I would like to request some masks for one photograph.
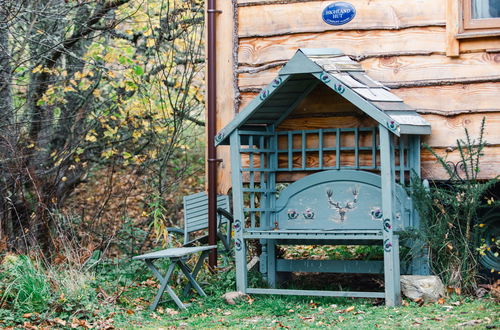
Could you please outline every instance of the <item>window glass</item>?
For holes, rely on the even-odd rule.
[[[472,18],[475,19],[496,18],[500,17],[500,0],[472,0]]]

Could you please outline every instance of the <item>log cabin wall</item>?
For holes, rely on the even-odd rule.
[[[322,10],[333,1],[293,0],[220,0],[218,5],[223,12],[218,17],[218,69],[218,131],[231,120],[258,92],[276,76],[278,71],[292,56],[298,48],[337,48],[361,63],[367,74],[383,83],[428,120],[432,125],[432,134],[423,141],[450,160],[458,161],[458,153],[450,148],[456,145],[455,139],[464,137],[464,128],[468,128],[473,136],[477,136],[482,118],[487,117],[485,137],[489,145],[485,150],[480,173],[481,178],[492,178],[500,173],[500,39],[498,35],[462,39],[456,37],[459,15],[457,11],[460,0],[348,0],[356,9],[356,17],[346,25],[335,26],[324,23],[321,17]],[[329,99],[312,95],[298,107],[294,117],[282,123],[283,128],[312,127],[318,122],[325,123],[330,117],[319,114],[315,117],[300,118],[300,109],[330,107]],[[422,149],[422,177],[432,179],[447,179],[445,174],[430,153]],[[230,187],[230,169],[228,147],[218,147],[218,156],[224,160],[219,167],[219,192],[226,192]],[[343,117],[344,127],[358,126],[360,121]]]

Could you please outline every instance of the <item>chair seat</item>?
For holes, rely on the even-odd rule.
[[[216,245],[209,246],[186,247],[178,248],[171,248],[163,250],[153,252],[133,257],[134,260],[154,259],[163,258],[171,258],[182,257],[191,254],[212,249],[216,248]]]

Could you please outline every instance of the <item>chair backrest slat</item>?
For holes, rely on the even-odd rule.
[[[201,230],[208,229],[208,196],[205,192],[202,192],[186,196],[183,198],[184,207],[184,233],[185,235],[184,239],[186,244],[190,239],[190,233]],[[227,195],[217,195],[217,207],[230,211],[229,199]],[[217,220],[225,222],[225,218]]]

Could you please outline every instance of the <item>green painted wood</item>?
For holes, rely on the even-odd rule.
[[[227,143],[229,135],[237,128],[241,128],[245,123],[250,122],[257,124],[272,124],[274,119],[274,124],[280,124],[293,110],[297,105],[314,87],[314,82],[309,80],[309,76],[313,76],[349,101],[386,128],[390,129],[393,134],[430,134],[430,125],[411,108],[404,104],[393,94],[381,87],[382,85],[367,76],[362,72],[349,72],[348,74],[359,78],[364,77],[365,82],[372,82],[378,87],[369,89],[369,84],[362,88],[354,89],[343,83],[338,72],[343,71],[363,71],[357,62],[345,63],[336,62],[337,55],[321,55],[321,59],[313,55],[307,55],[300,49],[285,66],[281,69],[279,74],[270,84],[263,88],[259,96],[252,100],[216,137],[215,144]],[[260,112],[274,115],[259,117]],[[262,123],[255,119],[262,118]],[[292,94],[296,92],[296,98]],[[400,109],[404,109],[403,113]]]
[[[272,82],[262,89],[261,96],[264,91],[267,95],[265,99],[263,100],[259,97],[254,98],[231,122],[218,133],[215,139],[215,145],[218,145],[225,141],[233,132],[235,130],[244,124],[251,116],[254,113],[264,104],[264,100],[268,98],[285,85],[286,81],[292,76],[284,74],[280,74],[276,79],[280,81],[280,84],[276,84]]]
[[[190,287],[194,287],[199,294],[206,297],[205,293],[196,281],[195,278],[203,262],[207,255],[207,251],[217,247],[215,244],[211,246],[194,247],[184,248],[172,248],[154,252],[134,257],[135,260],[144,260],[147,266],[159,281],[160,285],[154,300],[150,307],[150,310],[154,311],[157,307],[165,291],[166,291],[180,309],[186,310],[187,305],[183,304],[182,302],[170,286],[169,283],[172,277],[174,269],[178,266],[189,282],[189,286],[186,286],[184,291],[187,292]],[[170,265],[164,277],[162,275],[154,263],[154,261],[161,258],[168,258],[170,261]],[[200,252],[202,253],[193,271],[187,266],[183,260],[184,257]]]
[[[280,196],[276,203],[275,216],[281,230],[305,230],[309,231],[320,230],[355,230],[361,232],[365,230],[383,230],[383,222],[381,217],[376,216],[378,210],[383,207],[382,177],[374,173],[352,170],[331,170],[318,172],[305,177],[293,183],[281,192]],[[410,221],[406,207],[407,193],[401,185],[395,186],[393,212],[398,212],[401,216],[393,221],[392,226],[399,230],[403,230]],[[290,212],[298,213],[291,217]],[[331,195],[327,195],[330,190]]]
[[[401,134],[414,135],[430,135],[432,130],[430,126],[422,126],[404,125],[400,125],[400,132]]]
[[[312,233],[304,230],[303,232],[288,232],[260,231],[250,231],[246,230],[242,236],[246,239],[264,239],[287,240],[315,240],[319,242],[322,240],[328,240],[333,242],[334,240],[343,241],[364,241],[369,240],[378,241],[382,241],[383,239],[382,233],[364,233],[360,232],[348,234],[344,233],[337,233],[333,231],[314,232]]]
[[[372,129],[372,148],[371,146],[372,152],[372,169],[376,169],[378,168],[377,163],[377,130],[374,126]]]
[[[248,288],[247,291],[248,294],[263,294],[286,295],[311,296],[339,297],[348,297],[371,298],[384,298],[384,292],[367,292],[345,291],[333,291],[311,290],[301,290],[279,289],[251,288]]]
[[[243,237],[243,231],[245,227],[245,218],[243,208],[244,205],[242,188],[243,187],[241,171],[241,159],[239,151],[240,147],[240,140],[238,130],[237,130],[230,135],[230,156],[232,168],[233,205],[233,213],[235,221],[235,254],[237,290],[246,293],[247,285],[246,253],[245,240]]]
[[[337,128],[336,131],[336,168],[339,170],[341,167],[340,157],[341,145],[341,134],[342,130],[339,128]]]
[[[194,194],[183,197],[184,215],[184,244],[187,244],[192,241],[191,233],[208,229],[208,195],[204,192]],[[229,201],[229,197],[226,195],[219,195],[217,198],[217,207],[230,212]],[[226,231],[230,232],[231,228],[227,218],[218,215],[218,228],[223,225],[227,225]],[[230,242],[224,242],[225,245],[230,245]]]
[[[284,74],[291,75],[295,74],[312,73],[319,73],[323,71],[321,67],[309,59],[303,52],[299,50],[292,58],[290,61],[286,63],[282,69],[280,70],[280,74]]]
[[[431,274],[428,250],[422,240],[418,240],[411,241],[412,256],[411,273],[415,275],[429,275]],[[412,183],[416,180],[420,180],[421,173],[420,154],[421,149],[420,144],[420,136],[409,136],[409,152],[408,159],[410,171],[410,179]],[[420,220],[418,212],[413,206],[411,207],[412,213],[412,225],[415,229],[420,227]]]
[[[384,269],[383,261],[365,260],[302,260],[278,259],[276,262],[276,269],[280,272],[309,272],[332,273],[348,273],[371,274],[382,274]]]
[[[379,125],[380,143],[381,170],[382,186],[382,206],[384,223],[387,222],[388,226],[384,226],[383,234],[384,242],[384,272],[385,294],[386,306],[398,306],[401,302],[401,294],[399,288],[400,284],[399,253],[399,249],[396,249],[396,245],[394,231],[394,220],[395,200],[394,196],[395,186],[394,153],[394,149],[393,136],[385,126]]]
[[[402,135],[399,139],[399,163],[400,161],[399,170],[399,183],[404,186],[405,182],[405,138],[408,137]]]
[[[359,129],[357,126],[355,129],[355,134],[354,139],[355,145],[354,149],[355,153],[355,164],[354,166],[357,170],[359,167]]]

